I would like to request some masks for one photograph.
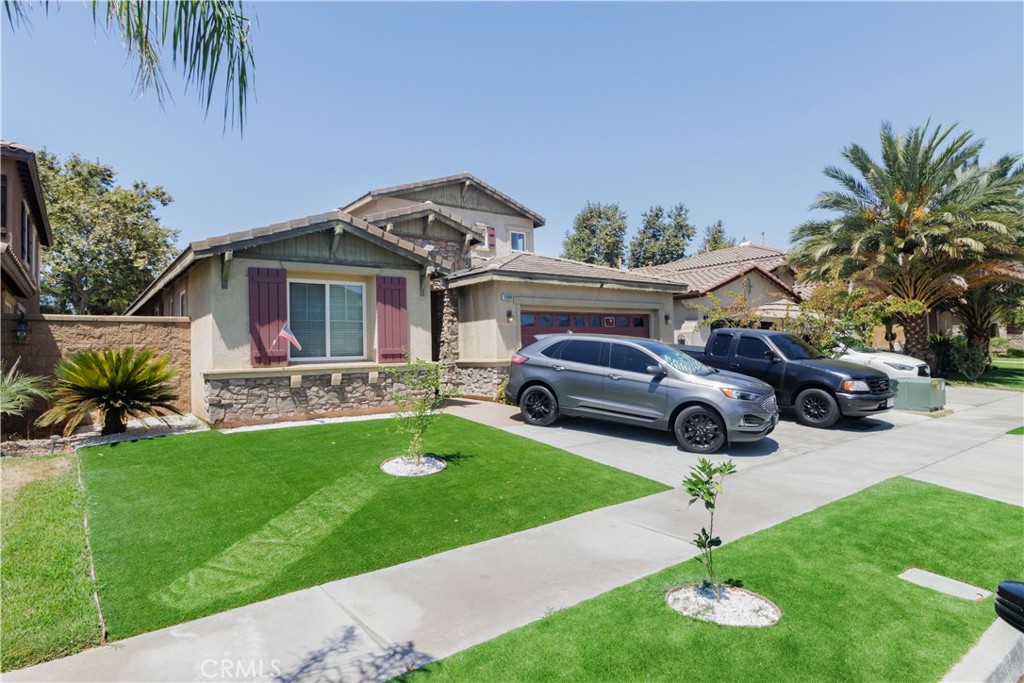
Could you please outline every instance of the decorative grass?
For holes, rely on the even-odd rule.
[[[56,475],[28,483],[2,501],[2,545],[0,549],[0,582],[3,586],[0,607],[0,669],[5,671],[77,652],[100,641],[98,613],[92,597],[93,583],[90,579],[83,516],[86,498],[78,483],[74,456],[59,456],[72,458],[72,466],[58,471]],[[3,476],[17,476],[16,468],[32,466],[40,458],[3,461]]]
[[[724,576],[740,578],[748,588],[774,601],[783,611],[781,622],[770,628],[730,628],[682,617],[665,605],[664,594],[671,586],[699,580],[702,569],[692,560],[607,593],[399,678],[403,681],[743,681],[938,681],[965,653],[995,618],[991,599],[977,602],[951,597],[896,578],[906,568],[917,567],[993,590],[1000,580],[1024,575],[1024,509],[907,479],[894,479],[769,529],[738,540],[716,551],[716,564]]]
[[[401,453],[404,445],[389,419],[230,434],[208,432],[86,449],[82,454],[84,479],[90,499],[91,537],[103,608],[111,638],[122,638],[336,579],[378,569],[561,519],[586,511],[666,490],[665,486],[499,430],[447,415],[441,416],[426,437],[427,450],[449,461],[445,473],[419,479],[390,477],[378,469],[384,459]]]

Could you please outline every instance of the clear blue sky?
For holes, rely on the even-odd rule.
[[[74,152],[114,165],[125,185],[137,178],[164,185],[176,200],[160,214],[187,241],[317,213],[346,203],[372,188],[469,170],[547,217],[547,225],[537,231],[537,251],[556,255],[575,214],[588,200],[619,203],[629,214],[632,234],[649,205],[685,202],[699,227],[721,218],[731,235],[785,247],[791,228],[810,217],[808,206],[829,184],[820,171],[851,141],[875,148],[880,121],[888,119],[900,130],[925,121],[959,123],[986,139],[988,158],[1024,149],[1024,3],[998,3],[448,4],[260,3],[249,7],[257,14],[255,91],[244,136],[222,130],[219,99],[208,117],[168,65],[173,101],[162,111],[151,96],[142,100],[132,94],[133,73],[116,38],[93,26],[88,6],[67,2],[33,13],[32,27],[12,33],[4,18],[2,54],[2,137],[63,155]]]

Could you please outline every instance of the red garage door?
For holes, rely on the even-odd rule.
[[[520,315],[521,337],[523,345],[531,343],[540,335],[565,332],[610,334],[640,337],[649,337],[650,325],[650,315],[642,313],[601,313],[530,311],[522,311]]]

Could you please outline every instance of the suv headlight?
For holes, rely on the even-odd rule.
[[[844,391],[853,392],[869,392],[870,388],[866,382],[861,380],[848,380],[843,382],[842,387]]]
[[[728,397],[733,399],[749,401],[757,401],[763,399],[763,395],[753,392],[743,390],[731,387],[721,387],[720,390]]]
[[[915,366],[908,365],[893,361],[883,361],[884,364],[899,371],[910,371],[915,370]]]

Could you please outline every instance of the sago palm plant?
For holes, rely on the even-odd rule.
[[[875,161],[859,145],[849,145],[841,154],[855,168],[855,175],[833,166],[825,169],[825,175],[839,184],[842,190],[822,192],[811,207],[839,213],[835,218],[805,222],[792,231],[795,246],[789,259],[805,280],[855,282],[882,296],[904,304],[900,321],[906,333],[906,353],[933,361],[934,355],[927,343],[927,313],[942,301],[959,296],[965,289],[991,281],[1012,279],[1020,258],[1023,173],[1019,156],[1007,156],[986,167],[977,162],[982,146],[969,131],[952,138],[954,127],[929,129],[929,125],[911,128],[905,136],[896,135],[887,122],[881,129],[881,163]]]
[[[177,371],[168,366],[169,358],[156,356],[151,349],[136,350],[130,347],[120,351],[83,351],[75,353],[60,362],[54,370],[55,377],[54,406],[39,417],[37,424],[44,426],[66,421],[65,435],[70,435],[81,422],[93,412],[98,412],[102,423],[102,435],[121,433],[126,430],[126,421],[129,416],[138,418],[180,412],[171,404],[178,398],[176,390],[167,383]]]
[[[48,399],[51,393],[47,390],[47,383],[44,377],[24,374],[18,371],[20,357],[8,370],[5,361],[0,360],[0,415],[20,416],[34,404],[37,398]]]

